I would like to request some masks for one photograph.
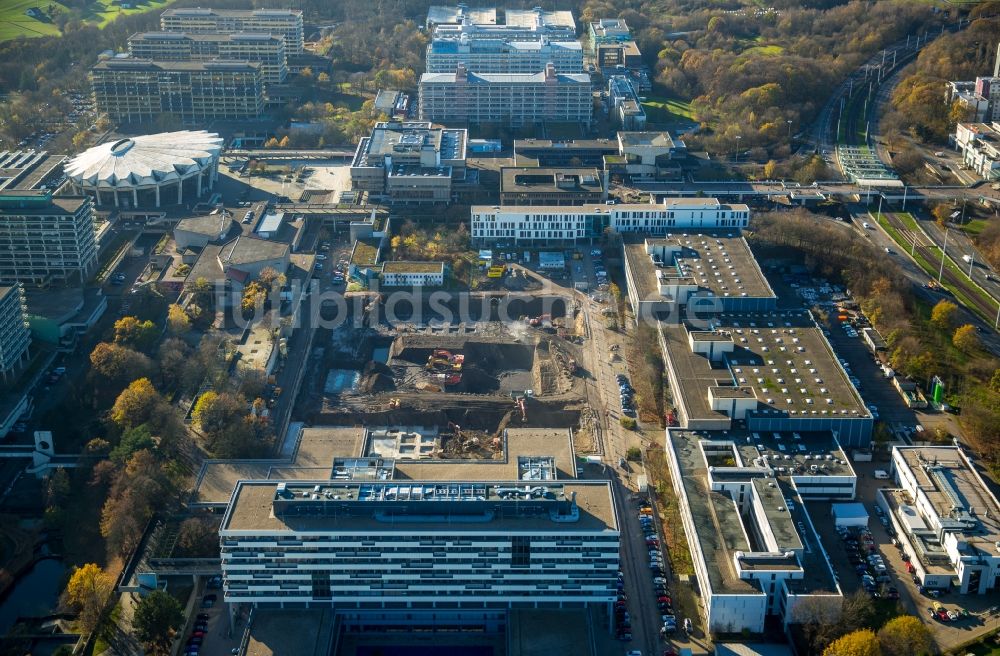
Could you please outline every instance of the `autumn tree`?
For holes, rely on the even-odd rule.
[[[970,324],[966,324],[957,328],[953,334],[952,341],[955,347],[966,353],[973,353],[979,350],[981,342],[978,336],[976,328]]]
[[[114,339],[115,343],[141,350],[146,350],[154,344],[158,336],[157,326],[151,320],[139,321],[135,316],[126,316],[116,321],[114,325]]]
[[[167,592],[162,590],[154,590],[142,598],[136,606],[132,618],[132,625],[138,638],[154,654],[170,654],[170,645],[175,632],[180,628],[184,620],[183,608],[175,598]]]
[[[874,632],[869,629],[862,629],[847,634],[832,642],[823,652],[823,656],[882,656],[879,640]]]
[[[124,428],[130,428],[148,421],[155,410],[165,401],[152,384],[149,378],[144,377],[133,381],[119,394],[111,410],[111,418],[115,423]]]
[[[958,310],[957,305],[947,300],[941,300],[933,307],[930,322],[941,331],[951,331],[957,318]]]
[[[90,356],[90,360],[93,372],[111,383],[123,385],[129,381],[139,377],[151,375],[153,368],[151,360],[145,355],[123,345],[102,342],[96,345]]]
[[[933,642],[929,630],[918,618],[911,615],[903,615],[892,619],[879,630],[877,635],[881,646],[882,653],[886,656],[923,656],[932,653]]]
[[[128,556],[139,543],[145,526],[156,511],[164,507],[175,497],[178,490],[177,476],[160,462],[148,448],[133,453],[123,468],[114,468],[111,462],[105,462],[94,468],[94,479],[98,481],[110,479],[110,485],[102,513],[100,527],[102,536],[106,538],[109,555],[116,557]]]
[[[943,227],[949,222],[952,209],[948,204],[938,204],[933,207],[931,212],[937,223]]]
[[[206,519],[196,517],[192,517],[183,521],[178,529],[177,545],[183,557],[217,557],[219,552],[219,543],[218,526]]]
[[[96,628],[100,620],[102,611],[114,587],[114,578],[95,563],[89,563],[75,569],[66,587],[66,594],[68,602],[78,613],[77,620],[83,633],[88,633]]]
[[[191,320],[184,308],[177,304],[171,304],[168,308],[167,322],[168,330],[175,335],[181,335],[187,333],[191,328]]]

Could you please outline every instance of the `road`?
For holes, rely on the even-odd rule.
[[[922,234],[914,234],[893,213],[885,213],[886,218],[911,246],[906,249],[897,244],[872,217],[865,206],[853,205],[850,209],[854,228],[871,240],[873,244],[881,250],[889,249],[891,253],[886,255],[894,260],[913,285],[917,294],[931,304],[943,300],[956,301],[952,294],[934,289],[929,289],[925,286],[929,279],[928,274],[919,266],[911,253],[920,255],[929,262],[935,262],[940,260]],[[994,353],[1000,354],[1000,337],[993,328],[959,303],[963,321],[978,326],[981,330],[980,337],[985,347]],[[945,267],[944,272],[944,281],[963,290],[969,282]],[[866,222],[872,227],[866,230],[861,226]],[[971,295],[974,301],[978,300],[979,296]]]
[[[598,413],[599,434],[595,435],[595,446],[602,453],[606,472],[612,482],[621,534],[621,567],[631,624],[632,641],[623,644],[622,650],[639,649],[645,654],[658,654],[663,648],[659,632],[662,622],[656,606],[651,572],[648,567],[649,557],[644,535],[638,519],[637,476],[642,473],[642,464],[629,461],[623,468],[617,465],[624,458],[629,447],[645,446],[642,432],[623,430],[618,420],[621,415],[617,374],[630,375],[624,358],[629,338],[627,333],[608,329],[602,312],[608,305],[596,302],[590,295],[576,291],[569,291],[584,314],[588,336],[585,346],[586,353],[581,374],[585,379],[588,404]],[[594,259],[586,251],[581,260],[568,260],[572,278],[567,284],[572,288],[575,282],[586,282],[591,290],[596,287]],[[547,280],[534,271],[515,265],[530,276],[543,281]],[[664,568],[670,581],[669,560],[664,552]],[[613,625],[608,629],[614,633]]]

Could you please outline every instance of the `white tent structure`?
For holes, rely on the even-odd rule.
[[[223,147],[223,139],[216,134],[205,131],[179,131],[127,138],[94,146],[69,161],[65,167],[66,175],[76,194],[87,195],[93,198],[96,205],[131,208],[144,207],[159,207],[163,204],[182,204],[186,193],[196,198],[212,188],[217,178],[219,158]]]

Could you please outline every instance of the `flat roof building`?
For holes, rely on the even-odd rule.
[[[446,268],[444,262],[420,261],[388,261],[383,263],[380,276],[381,285],[385,287],[411,287],[440,286],[444,284]]]
[[[87,281],[97,266],[96,234],[91,199],[83,197],[54,197],[51,192],[42,190],[1,190],[0,195],[0,284],[12,284],[18,282],[40,285],[51,283],[81,285]]]
[[[392,121],[376,123],[369,137],[361,138],[350,167],[352,189],[367,192],[371,198],[382,199],[391,204],[451,203],[454,181],[464,181],[466,174],[467,130],[438,128],[425,121]]]
[[[175,8],[166,10],[161,14],[160,21],[162,31],[194,34],[219,32],[226,33],[237,33],[241,32],[269,34],[283,38],[287,54],[301,54],[304,49],[303,15],[301,10],[285,9],[258,9],[248,10],[197,8]]]
[[[0,286],[0,375],[5,383],[16,377],[17,373],[28,361],[28,351],[31,339],[29,326],[25,316],[27,306],[23,287],[20,283],[9,286]]]
[[[565,122],[589,125],[592,118],[593,103],[589,76],[581,73],[558,73],[553,65],[547,65],[544,71],[534,74],[478,74],[470,72],[464,65],[459,65],[454,73],[425,73],[420,78],[419,114],[421,119],[445,123],[494,123],[516,127],[528,124],[547,122]]]
[[[469,72],[478,73],[534,74],[545,70],[546,65],[551,63],[561,72],[583,72],[583,52],[579,41],[555,41],[548,38],[471,38],[467,31],[457,37],[437,37],[428,44],[426,52],[426,72],[431,73],[449,73],[455,71],[459,64],[464,64]]]
[[[297,452],[326,467],[302,470],[301,475],[326,470],[327,475],[288,479],[271,469],[277,480],[236,480],[220,530],[226,600],[261,607],[334,608],[338,612],[401,610],[411,624],[428,612],[448,608],[479,614],[487,609],[607,605],[614,601],[619,559],[619,527],[613,490],[607,481],[577,481],[568,431],[509,428],[502,437],[506,456],[500,461],[440,461],[429,453],[414,460],[392,460],[374,450],[394,452],[389,430],[373,429],[333,429],[326,457],[304,442],[314,438],[303,431]],[[306,429],[320,439],[331,429]],[[313,554],[309,563],[300,560],[306,551]],[[461,554],[461,558],[444,558],[444,553]]]
[[[263,76],[260,63],[224,61],[186,62],[159,62],[148,60],[124,58],[113,58],[98,62],[90,71],[90,79],[98,112],[105,113],[115,122],[149,122],[164,114],[174,114],[185,124],[204,123],[214,119],[246,119],[260,116],[264,108]]]
[[[565,10],[557,10],[549,11],[536,7],[531,9],[506,9],[504,13],[506,25],[515,27],[538,30],[563,31],[569,34],[576,35],[576,24],[571,11]]]
[[[741,434],[725,437],[668,429],[666,445],[673,484],[680,503],[680,514],[692,556],[708,632],[763,632],[768,615],[777,617],[785,625],[799,620],[798,611],[818,612],[817,606],[837,618],[844,598],[803,500],[830,498],[822,489],[802,485],[828,480],[830,490],[844,489],[852,498],[856,477],[835,439],[829,433],[812,435],[781,433],[771,435]],[[823,463],[829,470],[811,469],[816,462]]]
[[[495,7],[483,8],[471,8],[464,4],[459,4],[455,6],[445,6],[433,5],[429,8],[425,24],[427,30],[439,25],[460,25],[464,24],[481,25],[497,25],[497,11]]]
[[[670,234],[657,238],[647,238],[641,242],[629,241],[624,244],[625,270],[630,304],[639,322],[657,316],[676,316],[683,306],[697,306],[703,296],[717,301],[725,311],[761,311],[773,309],[777,299],[739,230]]]
[[[962,594],[996,594],[1000,589],[1000,504],[964,451],[958,447],[895,447],[892,452],[892,471],[901,490],[880,489],[877,501],[886,512],[896,530],[904,552],[908,554],[924,586],[934,588],[956,586]]]
[[[502,167],[500,179],[500,198],[501,206],[578,206],[604,202],[607,197],[607,191],[604,173],[596,168],[578,168]]]
[[[622,75],[616,75],[609,78],[608,83],[608,99],[611,113],[622,130],[629,131],[639,131],[645,128],[646,116],[636,91],[629,77]]]
[[[514,157],[516,166],[583,166],[604,168],[604,157],[618,154],[618,145],[612,139],[584,139],[558,140],[529,138],[514,140]]]
[[[45,151],[30,150],[0,151],[0,190],[30,190],[50,188],[54,190],[61,182],[62,167],[67,157],[59,155],[52,155]]]
[[[592,47],[602,43],[613,43],[630,40],[631,38],[631,31],[624,19],[612,18],[604,18],[588,24],[588,35],[591,41]]]
[[[987,180],[1000,180],[1000,122],[988,123],[959,123],[956,128],[956,132],[953,137],[955,144],[961,152],[963,163]]]
[[[662,235],[679,230],[730,230],[735,233],[748,224],[751,213],[746,205],[721,203],[716,199],[668,199],[660,203],[613,203],[572,207],[552,205],[523,207],[491,206],[472,206],[471,211],[471,229],[473,242],[476,246],[500,242],[543,246],[547,244],[572,245],[591,242],[602,236],[607,228],[621,234],[636,233],[651,235]]]
[[[831,431],[845,447],[865,447],[869,445],[874,420],[810,313],[806,311],[766,312],[727,312],[716,295],[701,295],[699,306],[656,323],[680,426],[700,430],[731,430],[735,421],[742,421],[750,431],[807,432]]]
[[[285,81],[288,71],[284,40],[278,36],[261,33],[220,33],[190,34],[170,32],[145,32],[132,35],[128,40],[129,55],[134,58],[158,61],[206,61],[219,60],[253,62],[260,63],[263,81],[268,84],[279,84]]]

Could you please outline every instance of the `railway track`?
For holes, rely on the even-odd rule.
[[[971,304],[970,310],[991,325],[997,313],[997,307],[983,298],[978,287],[965,276],[952,270],[946,263],[942,276],[942,282],[948,287],[960,290],[962,295],[961,304]],[[904,248],[915,256],[919,263],[920,258],[932,265],[940,260],[940,252],[935,245],[930,242],[922,232],[914,232],[894,213],[883,214],[889,224],[903,237],[906,244],[899,244],[900,248]]]

